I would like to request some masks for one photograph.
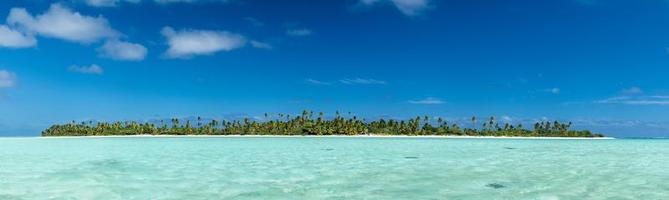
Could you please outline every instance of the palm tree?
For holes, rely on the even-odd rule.
[[[296,135],[305,134],[328,135],[359,135],[363,134],[406,135],[458,135],[525,136],[598,137],[604,136],[587,131],[570,131],[571,122],[566,124],[555,121],[551,122],[543,121],[535,123],[533,131],[523,129],[522,123],[516,126],[506,123],[501,127],[492,116],[489,121],[483,123],[482,129],[476,129],[476,117],[472,117],[473,128],[466,128],[462,130],[457,123],[449,123],[441,118],[437,119],[438,126],[432,126],[429,116],[417,117],[407,120],[387,120],[381,119],[369,122],[354,115],[344,118],[337,112],[336,117],[330,120],[326,120],[322,112],[318,113],[318,118],[313,119],[313,112],[305,110],[301,116],[293,118],[288,115],[279,114],[277,120],[256,121],[246,118],[241,121],[236,120],[220,122],[214,119],[205,125],[202,124],[202,117],[197,117],[197,126],[193,127],[190,121],[186,121],[185,125],[181,126],[178,118],[171,118],[172,126],[169,130],[164,122],[160,119],[160,127],[156,128],[155,124],[146,122],[140,123],[134,121],[112,122],[114,123],[100,122],[94,123],[90,121],[77,123],[76,121],[61,125],[53,125],[41,133],[45,136],[56,136],[119,135],[150,134],[177,134],[181,135],[200,134],[212,135],[217,134],[253,134]]]

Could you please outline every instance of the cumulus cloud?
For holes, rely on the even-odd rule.
[[[92,43],[104,38],[115,38],[120,34],[110,27],[108,21],[102,16],[93,17],[83,15],[59,4],[52,4],[46,12],[40,15],[33,16],[25,8],[12,8],[7,19],[8,24],[15,26],[31,34],[38,34],[43,36],[61,39],[74,42],[85,43]]]
[[[421,14],[432,6],[430,0],[360,0],[360,4],[366,6],[372,6],[380,3],[383,4],[391,4],[395,6],[399,11],[405,15],[410,16],[417,16]]]
[[[68,71],[85,74],[93,74],[100,75],[104,73],[104,72],[103,68],[95,64],[93,64],[89,66],[79,66],[73,65],[69,67],[68,66]]]
[[[97,49],[99,56],[118,60],[139,61],[144,59],[148,51],[145,47],[139,44],[132,43],[115,40],[109,40],[101,47]]]
[[[31,35],[25,34],[16,30],[14,30],[4,25],[0,25],[0,47],[17,48],[22,48],[35,46],[37,44],[37,40]]]
[[[446,102],[437,98],[432,97],[428,97],[428,98],[417,100],[410,100],[409,103],[414,104],[432,105],[436,105],[441,104],[447,103]]]
[[[255,47],[253,48],[266,49],[272,49],[273,47],[273,46],[267,43],[262,42],[253,40],[251,41],[250,42],[251,46]]]
[[[304,28],[301,28],[297,29],[290,29],[286,31],[286,34],[290,36],[308,36],[312,34],[313,32],[309,29]]]
[[[67,41],[87,44],[97,42],[106,38],[107,42],[97,50],[101,56],[118,60],[141,60],[145,57],[147,50],[144,46],[127,42],[123,42],[118,39],[122,35],[112,28],[103,16],[96,17],[83,15],[59,4],[51,4],[48,10],[40,15],[33,15],[23,8],[12,8],[7,19],[8,26],[4,25],[0,25],[0,47],[7,47],[18,48],[35,46],[37,42],[35,35],[65,40]],[[121,0],[86,0],[87,3],[98,6],[112,6]],[[122,0],[132,2],[140,2],[137,0]]]
[[[243,47],[246,43],[246,39],[241,35],[225,31],[201,30],[194,30],[190,29],[186,30],[175,30],[170,27],[164,27],[161,32],[161,33],[167,40],[169,47],[165,54],[169,58],[189,58],[198,55],[207,55],[222,51],[231,51]]]
[[[341,82],[341,83],[351,85],[359,84],[364,85],[384,85],[388,83],[385,81],[380,80],[372,79],[354,78],[356,79],[342,79],[338,81]]]

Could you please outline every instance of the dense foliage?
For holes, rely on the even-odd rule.
[[[514,125],[506,123],[502,124],[496,122],[493,116],[480,124],[480,128],[462,128],[456,123],[450,123],[440,118],[433,120],[428,116],[405,120],[386,120],[382,119],[369,122],[359,119],[355,116],[348,118],[342,117],[338,111],[333,119],[326,119],[323,113],[319,113],[317,117],[313,117],[313,112],[305,111],[300,116],[292,117],[288,115],[279,114],[277,119],[264,121],[257,121],[249,119],[228,121],[223,122],[215,120],[205,122],[199,117],[194,121],[187,121],[183,122],[175,118],[168,122],[162,120],[157,123],[140,123],[132,121],[109,123],[99,122],[95,123],[91,121],[78,123],[74,122],[62,125],[55,125],[42,132],[42,136],[94,136],[117,135],[140,135],[144,134],[155,135],[363,135],[367,134],[382,135],[451,135],[474,136],[523,136],[546,137],[604,137],[600,134],[594,134],[589,131],[570,131],[571,123],[549,122],[537,122],[532,130],[525,129],[522,124]],[[472,116],[471,121],[473,127],[479,127],[478,120]],[[270,118],[266,113],[265,118]]]

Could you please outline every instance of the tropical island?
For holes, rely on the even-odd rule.
[[[284,114],[278,114],[275,119],[263,121],[254,120],[247,118],[242,120],[220,121],[215,120],[205,121],[200,117],[193,121],[189,120],[183,122],[175,117],[168,122],[161,120],[155,123],[130,121],[107,123],[109,122],[75,122],[59,125],[54,125],[42,132],[42,136],[116,136],[139,135],[347,135],[351,136],[358,135],[382,135],[393,136],[397,135],[414,136],[487,136],[510,137],[605,137],[601,134],[595,134],[587,130],[570,130],[572,123],[561,123],[557,121],[536,122],[532,130],[524,128],[522,124],[513,125],[508,123],[500,124],[492,117],[482,121],[479,128],[462,128],[456,123],[450,123],[441,118],[432,119],[428,116],[418,117],[408,120],[381,119],[373,121],[368,121],[355,116],[349,117],[343,117],[338,111],[334,118],[326,119],[325,114],[321,112],[315,118],[313,112],[305,110],[298,117]],[[477,127],[479,120],[475,117],[471,118],[472,127]],[[265,113],[265,118],[270,119],[269,115]]]

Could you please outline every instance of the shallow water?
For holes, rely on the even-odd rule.
[[[361,138],[0,138],[0,199],[257,199],[669,199],[669,140],[527,140],[493,139]]]

